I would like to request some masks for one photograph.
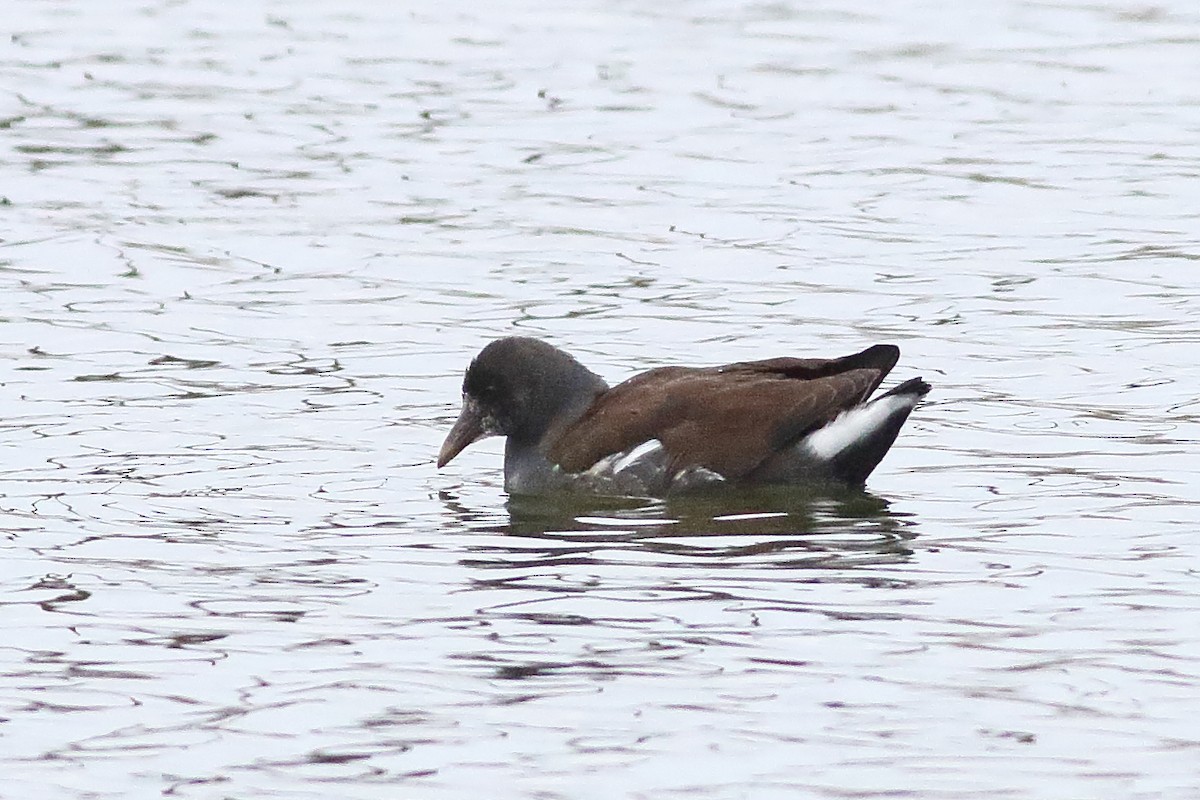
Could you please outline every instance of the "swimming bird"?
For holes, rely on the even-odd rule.
[[[725,486],[796,484],[862,485],[889,449],[912,410],[931,387],[919,377],[910,379],[874,399],[869,399],[899,359],[899,348],[880,343],[853,355],[830,359],[784,357],[709,367],[659,366],[612,387],[562,349],[531,337],[507,337],[488,343],[465,370],[461,411],[438,454],[437,465],[442,468],[471,443],[488,436],[507,436],[504,460],[504,486],[509,494],[544,494],[562,490],[611,495],[660,497],[681,492]]]

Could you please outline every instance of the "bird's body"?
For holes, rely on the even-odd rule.
[[[880,344],[853,355],[835,359],[780,358],[705,368],[665,367],[647,371],[611,388],[567,353],[537,339],[512,337],[491,342],[468,367],[463,386],[463,410],[439,454],[440,467],[473,441],[488,435],[506,435],[505,489],[514,494],[541,494],[564,490],[621,495],[658,496],[716,486],[817,483],[862,484],[892,444],[903,422],[930,386],[918,378],[907,381],[874,400],[867,400],[898,360],[898,348]]]

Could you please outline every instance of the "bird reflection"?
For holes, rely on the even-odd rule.
[[[508,567],[573,563],[616,563],[636,551],[642,565],[647,555],[660,557],[664,566],[694,565],[699,561],[733,561],[744,565],[755,563],[778,566],[830,567],[903,562],[913,555],[909,542],[917,536],[915,519],[892,510],[888,501],[859,488],[768,487],[748,490],[682,495],[660,500],[573,495],[511,496],[507,503],[507,520],[493,512],[485,516],[466,507],[452,492],[441,493],[448,510],[470,528],[507,536],[479,544],[470,562],[478,566]]]

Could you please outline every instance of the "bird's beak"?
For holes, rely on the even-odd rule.
[[[452,427],[438,454],[437,467],[442,468],[464,449],[472,443],[493,433],[487,416],[473,398],[464,395],[462,409],[458,418]]]

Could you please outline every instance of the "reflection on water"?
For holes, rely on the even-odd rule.
[[[590,498],[571,495],[510,497],[507,503],[509,518],[504,524],[476,523],[477,516],[462,506],[450,491],[441,493],[448,510],[461,516],[464,525],[513,537],[471,548],[490,557],[465,560],[470,565],[506,567],[595,559],[617,562],[624,553],[635,554],[644,565],[646,556],[658,555],[660,566],[694,565],[703,560],[741,566],[755,564],[788,567],[840,568],[863,564],[895,563],[912,555],[907,543],[917,535],[912,518],[889,511],[887,501],[857,489],[825,490],[775,487],[751,490],[722,491],[676,497],[665,501],[618,498]],[[505,548],[511,548],[512,559],[499,556]]]
[[[473,571],[469,593],[486,599],[476,617],[494,631],[484,648],[469,648],[454,656],[499,681],[524,681],[524,702],[576,684],[640,675],[710,676],[720,670],[703,655],[710,648],[751,647],[761,618],[777,613],[842,621],[902,619],[894,610],[855,609],[814,597],[807,589],[825,583],[868,589],[901,588],[914,582],[899,575],[880,574],[879,569],[903,565],[913,556],[914,523],[910,516],[890,511],[886,500],[856,489],[823,490],[772,487],[651,500],[566,495],[509,497],[506,521],[469,509],[453,491],[442,491],[441,501],[467,528],[490,535],[468,543],[459,563]],[[719,621],[679,613],[674,603],[721,603],[738,621]],[[759,653],[754,662],[787,668],[804,665],[793,656]],[[576,658],[548,657],[570,653],[577,647]]]

